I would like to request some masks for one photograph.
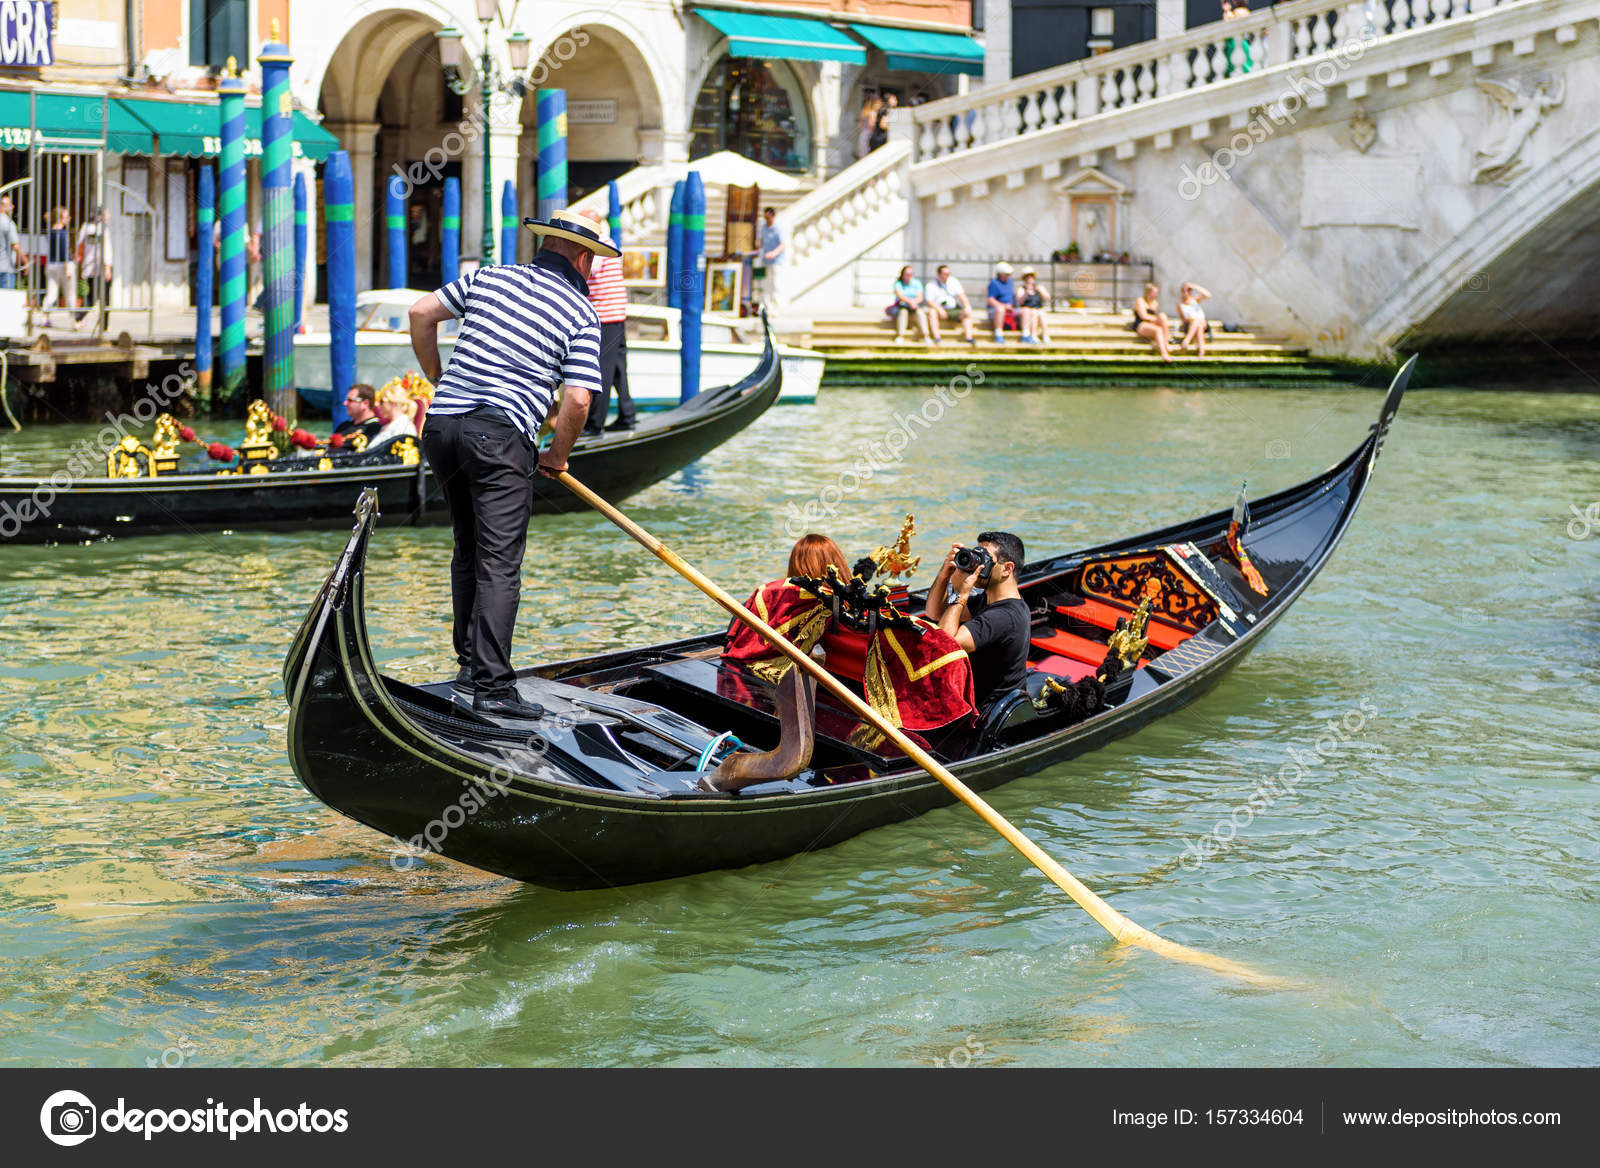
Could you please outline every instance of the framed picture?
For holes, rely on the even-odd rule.
[[[707,264],[705,311],[738,314],[740,303],[740,291],[743,265],[739,261]]]
[[[625,246],[621,249],[622,271],[625,285],[639,287],[665,287],[666,248],[659,246]]]

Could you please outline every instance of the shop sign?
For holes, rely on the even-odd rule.
[[[37,68],[54,64],[54,3],[49,0],[0,0],[0,65],[19,67]]]

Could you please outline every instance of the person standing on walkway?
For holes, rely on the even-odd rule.
[[[758,257],[764,268],[763,306],[774,316],[782,309],[781,277],[788,260],[787,240],[783,231],[776,223],[776,210],[769,206],[763,212],[763,224],[759,230]]]
[[[421,437],[422,449],[444,493],[455,531],[452,564],[453,642],[459,667],[456,691],[472,695],[473,710],[493,717],[537,719],[544,709],[519,697],[511,654],[535,470],[552,478],[566,470],[569,452],[587,416],[590,395],[599,391],[600,324],[590,300],[587,280],[595,255],[615,257],[621,253],[575,213],[559,210],[548,220],[523,220],[543,241],[531,264],[484,266],[417,300],[409,314],[412,343],[423,373],[438,386]],[[462,321],[449,367],[441,374],[436,327],[453,316]],[[536,456],[536,439],[559,388],[562,403],[549,446]]]
[[[620,258],[596,255],[588,281],[590,299],[600,323],[601,335],[600,362],[601,390],[590,399],[587,423],[582,434],[594,436],[609,430],[633,430],[636,426],[636,410],[628,388],[626,333],[627,297]],[[579,213],[593,224],[603,240],[611,244],[605,220],[598,211],[590,209]],[[617,395],[618,417],[608,426],[606,420],[613,388]]]
[[[70,229],[71,217],[67,207],[58,205],[54,213],[54,223],[47,233],[46,277],[47,281],[46,296],[42,306],[45,310],[44,327],[52,327],[52,310],[59,301],[60,306],[68,310],[69,321],[73,321],[77,298],[77,273],[73,255],[73,242]]]
[[[15,289],[17,285],[17,276],[24,266],[24,254],[20,245],[20,235],[12,217],[13,205],[10,195],[0,195],[0,289]]]

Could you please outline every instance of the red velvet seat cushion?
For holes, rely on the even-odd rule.
[[[1033,669],[1075,682],[1090,676],[1095,672],[1096,666],[1070,658],[1061,656],[1050,656],[1032,665]]]

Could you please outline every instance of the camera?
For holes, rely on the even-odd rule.
[[[995,561],[992,555],[981,544],[969,547],[961,547],[955,553],[953,562],[955,569],[965,574],[976,571],[980,572],[979,583],[984,582]]]
[[[92,1104],[61,1103],[50,1110],[50,1135],[71,1136],[91,1136],[95,1134],[96,1113]]]

